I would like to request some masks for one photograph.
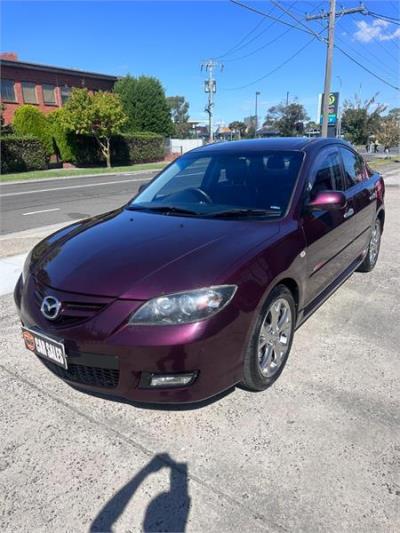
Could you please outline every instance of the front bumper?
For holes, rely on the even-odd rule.
[[[43,286],[39,287],[35,279],[30,275],[24,286],[20,278],[14,293],[22,324],[27,327],[36,329],[56,338],[63,338],[68,361],[68,370],[41,359],[47,368],[68,383],[85,391],[139,402],[154,403],[190,403],[205,400],[233,386],[242,379],[243,354],[252,314],[241,311],[234,302],[211,319],[193,324],[174,326],[127,326],[127,318],[142,302],[116,299],[100,303],[101,298],[84,297],[86,308],[100,306],[90,317],[82,317],[82,295],[62,292]],[[66,302],[77,316],[65,316],[64,323],[51,322],[41,315],[37,294],[38,290],[43,294],[55,296],[62,302]],[[187,386],[155,388],[148,387],[148,376],[154,374],[160,375],[182,373],[195,373],[195,379]]]

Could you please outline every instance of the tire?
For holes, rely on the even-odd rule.
[[[293,340],[296,317],[296,307],[292,292],[284,285],[278,285],[271,292],[266,301],[255,325],[244,359],[243,380],[241,384],[248,390],[261,391],[271,386],[279,377],[287,361]]]
[[[380,248],[381,239],[382,231],[382,225],[380,219],[376,218],[375,222],[372,228],[370,241],[367,254],[360,266],[357,268],[357,272],[369,272],[373,270],[377,262],[379,254]]]

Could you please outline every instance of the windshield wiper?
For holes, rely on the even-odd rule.
[[[232,209],[214,212],[212,212],[206,215],[207,216],[219,218],[228,218],[260,216],[280,216],[282,211],[278,210],[257,209],[245,208],[238,208],[236,209]]]
[[[152,211],[163,213],[167,213],[193,215],[197,215],[201,214],[196,211],[185,208],[178,207],[174,206],[164,205],[131,205],[126,208],[129,210]]]

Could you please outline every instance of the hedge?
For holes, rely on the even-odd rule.
[[[5,136],[0,139],[1,149],[1,173],[5,173],[47,169],[48,165],[48,159],[44,145],[39,139],[27,136],[21,137],[14,135]]]
[[[111,141],[111,160],[113,165],[119,165],[152,162],[164,159],[164,138],[160,135],[148,132],[138,132],[134,133],[114,136]],[[67,134],[63,136],[60,131],[60,138],[54,137],[56,145],[62,160],[70,162],[80,166],[97,166],[105,163],[97,142],[94,137],[82,135]]]
[[[115,161],[127,159],[128,163],[143,163],[159,161],[163,159],[165,154],[164,143],[164,138],[160,135],[149,132],[136,132],[115,137],[112,141],[112,154],[115,154]]]
[[[53,153],[53,147],[52,136],[49,124],[45,114],[40,111],[39,109],[32,105],[25,104],[17,108],[13,120],[13,129],[16,135],[20,137],[31,136],[37,138],[42,142],[48,156],[49,158]]]
[[[63,112],[63,108],[61,108],[48,114],[47,117],[48,126],[52,137],[52,142],[53,152],[57,157],[58,160],[69,162],[74,162],[74,157],[73,144],[70,138],[70,134],[66,133],[61,124],[60,117]]]

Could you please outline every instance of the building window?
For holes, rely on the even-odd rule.
[[[43,87],[43,100],[45,104],[56,104],[55,93],[55,86],[50,84],[43,84],[42,89]]]
[[[12,102],[16,102],[16,99],[14,87],[14,82],[15,81],[5,79],[1,80],[1,96],[2,100]]]
[[[23,98],[25,103],[34,104],[38,103],[37,102],[36,91],[36,87],[35,83],[31,82],[22,82],[22,90]]]
[[[71,89],[67,86],[65,86],[61,88],[61,96],[62,104],[64,105],[68,99],[71,93]]]

